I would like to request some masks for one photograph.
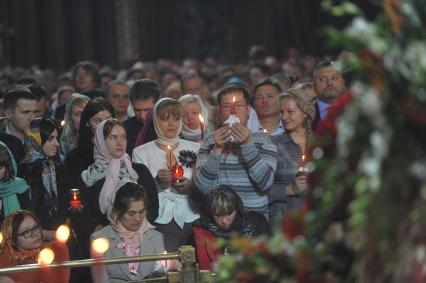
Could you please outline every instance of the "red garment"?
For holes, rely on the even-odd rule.
[[[70,271],[68,268],[52,269],[48,269],[47,267],[37,271],[24,272],[2,275],[8,277],[12,279],[15,283],[37,283],[41,282],[46,283],[68,283],[70,276]],[[49,248],[53,251],[55,255],[54,262],[58,262],[65,261],[69,260],[69,254],[67,246],[58,242],[51,242],[53,243],[44,244],[41,249]],[[16,266],[16,262],[10,258],[7,254],[4,253],[0,255],[0,267],[9,267]],[[25,264],[37,263],[35,262],[37,261],[29,260]]]
[[[213,264],[219,256],[223,254],[223,249],[217,249],[213,247],[216,241],[216,237],[212,233],[207,230],[200,227],[193,227],[193,231],[195,240],[196,252],[200,270],[211,270]]]

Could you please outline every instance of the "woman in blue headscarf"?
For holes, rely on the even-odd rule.
[[[31,205],[30,192],[29,187],[25,180],[17,177],[17,166],[12,154],[9,149],[4,143],[0,141],[0,219],[1,221],[10,214],[21,209],[30,209]]]

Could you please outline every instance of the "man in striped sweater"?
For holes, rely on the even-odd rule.
[[[247,89],[242,84],[228,84],[221,89],[217,96],[221,121],[223,122],[222,126],[213,132],[209,133],[203,141],[198,154],[195,179],[196,184],[202,192],[207,193],[218,185],[225,184],[232,186],[241,198],[246,211],[257,211],[268,217],[269,212],[267,191],[273,182],[277,161],[277,148],[267,133],[261,132],[251,132],[247,127],[250,97]],[[232,113],[239,118],[239,122],[230,125],[226,122]]]

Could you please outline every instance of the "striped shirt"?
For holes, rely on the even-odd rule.
[[[268,205],[268,189],[272,185],[277,161],[277,149],[271,138],[268,134],[261,132],[257,132],[251,133],[251,137],[252,143],[239,145],[233,144],[230,148],[226,144],[222,155],[217,155],[212,151],[214,144],[213,131],[204,139],[200,148],[197,160],[196,169],[195,182],[202,192],[206,193],[213,189],[218,185],[224,184],[232,186],[242,200],[246,211],[257,211],[268,217],[269,210]]]

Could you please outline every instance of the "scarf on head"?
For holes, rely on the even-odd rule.
[[[65,108],[65,115],[64,122],[65,122],[61,137],[60,138],[60,147],[62,154],[67,155],[73,148],[77,147],[78,137],[78,130],[73,127],[72,116],[72,107],[76,99],[84,99],[88,101],[91,99],[84,95],[77,93],[73,93],[67,100]]]
[[[33,164],[37,162],[41,162],[43,167],[42,174],[42,182],[44,189],[44,204],[48,211],[50,217],[52,217],[56,214],[57,210],[57,205],[58,201],[56,173],[55,166],[54,162],[52,158],[46,156],[43,151],[42,146],[36,142],[33,138],[28,136],[29,137],[24,138],[24,148],[31,149],[31,153],[29,156],[27,150],[26,157],[22,162],[28,164]]]
[[[13,172],[13,176],[9,180],[5,182],[0,179],[0,197],[3,201],[4,211],[4,217],[5,217],[14,212],[20,210],[20,205],[16,194],[21,194],[27,191],[29,187],[27,183],[24,179],[16,177],[17,171],[17,166],[14,158],[8,147],[4,143],[0,141],[0,145],[6,148],[10,158],[12,165]]]
[[[193,130],[189,128],[183,123],[182,126],[181,136],[183,139],[195,142],[199,142],[201,139],[201,127],[198,128]],[[201,108],[201,114],[204,120],[203,125],[204,123],[204,136],[207,131],[207,127],[206,126],[208,123],[208,111],[200,97],[198,95],[194,95],[198,102],[198,104]]]
[[[162,98],[155,104],[153,112],[153,119],[155,131],[157,135],[157,140],[156,140],[159,144],[166,145],[173,145],[178,143],[179,139],[179,135],[182,130],[182,119],[180,119],[179,124],[178,130],[175,137],[174,137],[170,139],[165,137],[161,131],[158,122],[157,112],[157,108],[164,102],[168,100],[175,100],[171,98]]]
[[[126,152],[122,157],[115,159],[111,156],[106,147],[103,131],[104,126],[107,120],[105,120],[99,124],[96,129],[94,149],[94,163],[89,166],[88,169],[84,170],[81,175],[83,181],[87,187],[90,187],[99,180],[105,178],[105,181],[102,187],[99,198],[100,211],[104,214],[111,208],[114,196],[119,187],[120,183],[131,182],[136,183],[139,177],[135,170],[132,168],[132,164],[129,156]]]
[[[153,229],[155,229],[155,227],[149,223],[145,216],[141,225],[138,231],[131,231],[127,230],[119,220],[117,216],[110,210],[108,214],[108,218],[110,222],[112,227],[120,236],[122,240],[117,246],[117,248],[123,249],[126,256],[139,256],[139,248],[132,247],[130,243],[133,241],[137,241],[140,246],[143,242],[143,236],[146,231]],[[137,268],[138,270],[139,263],[128,263],[129,272],[133,275],[138,275]]]
[[[41,248],[34,249],[30,250],[18,251],[13,247],[12,234],[12,229],[13,229],[12,225],[13,221],[17,214],[18,213],[13,213],[4,219],[1,231],[3,235],[5,243],[3,247],[3,253],[13,262],[17,264],[21,264],[34,263],[37,255],[41,249]]]

